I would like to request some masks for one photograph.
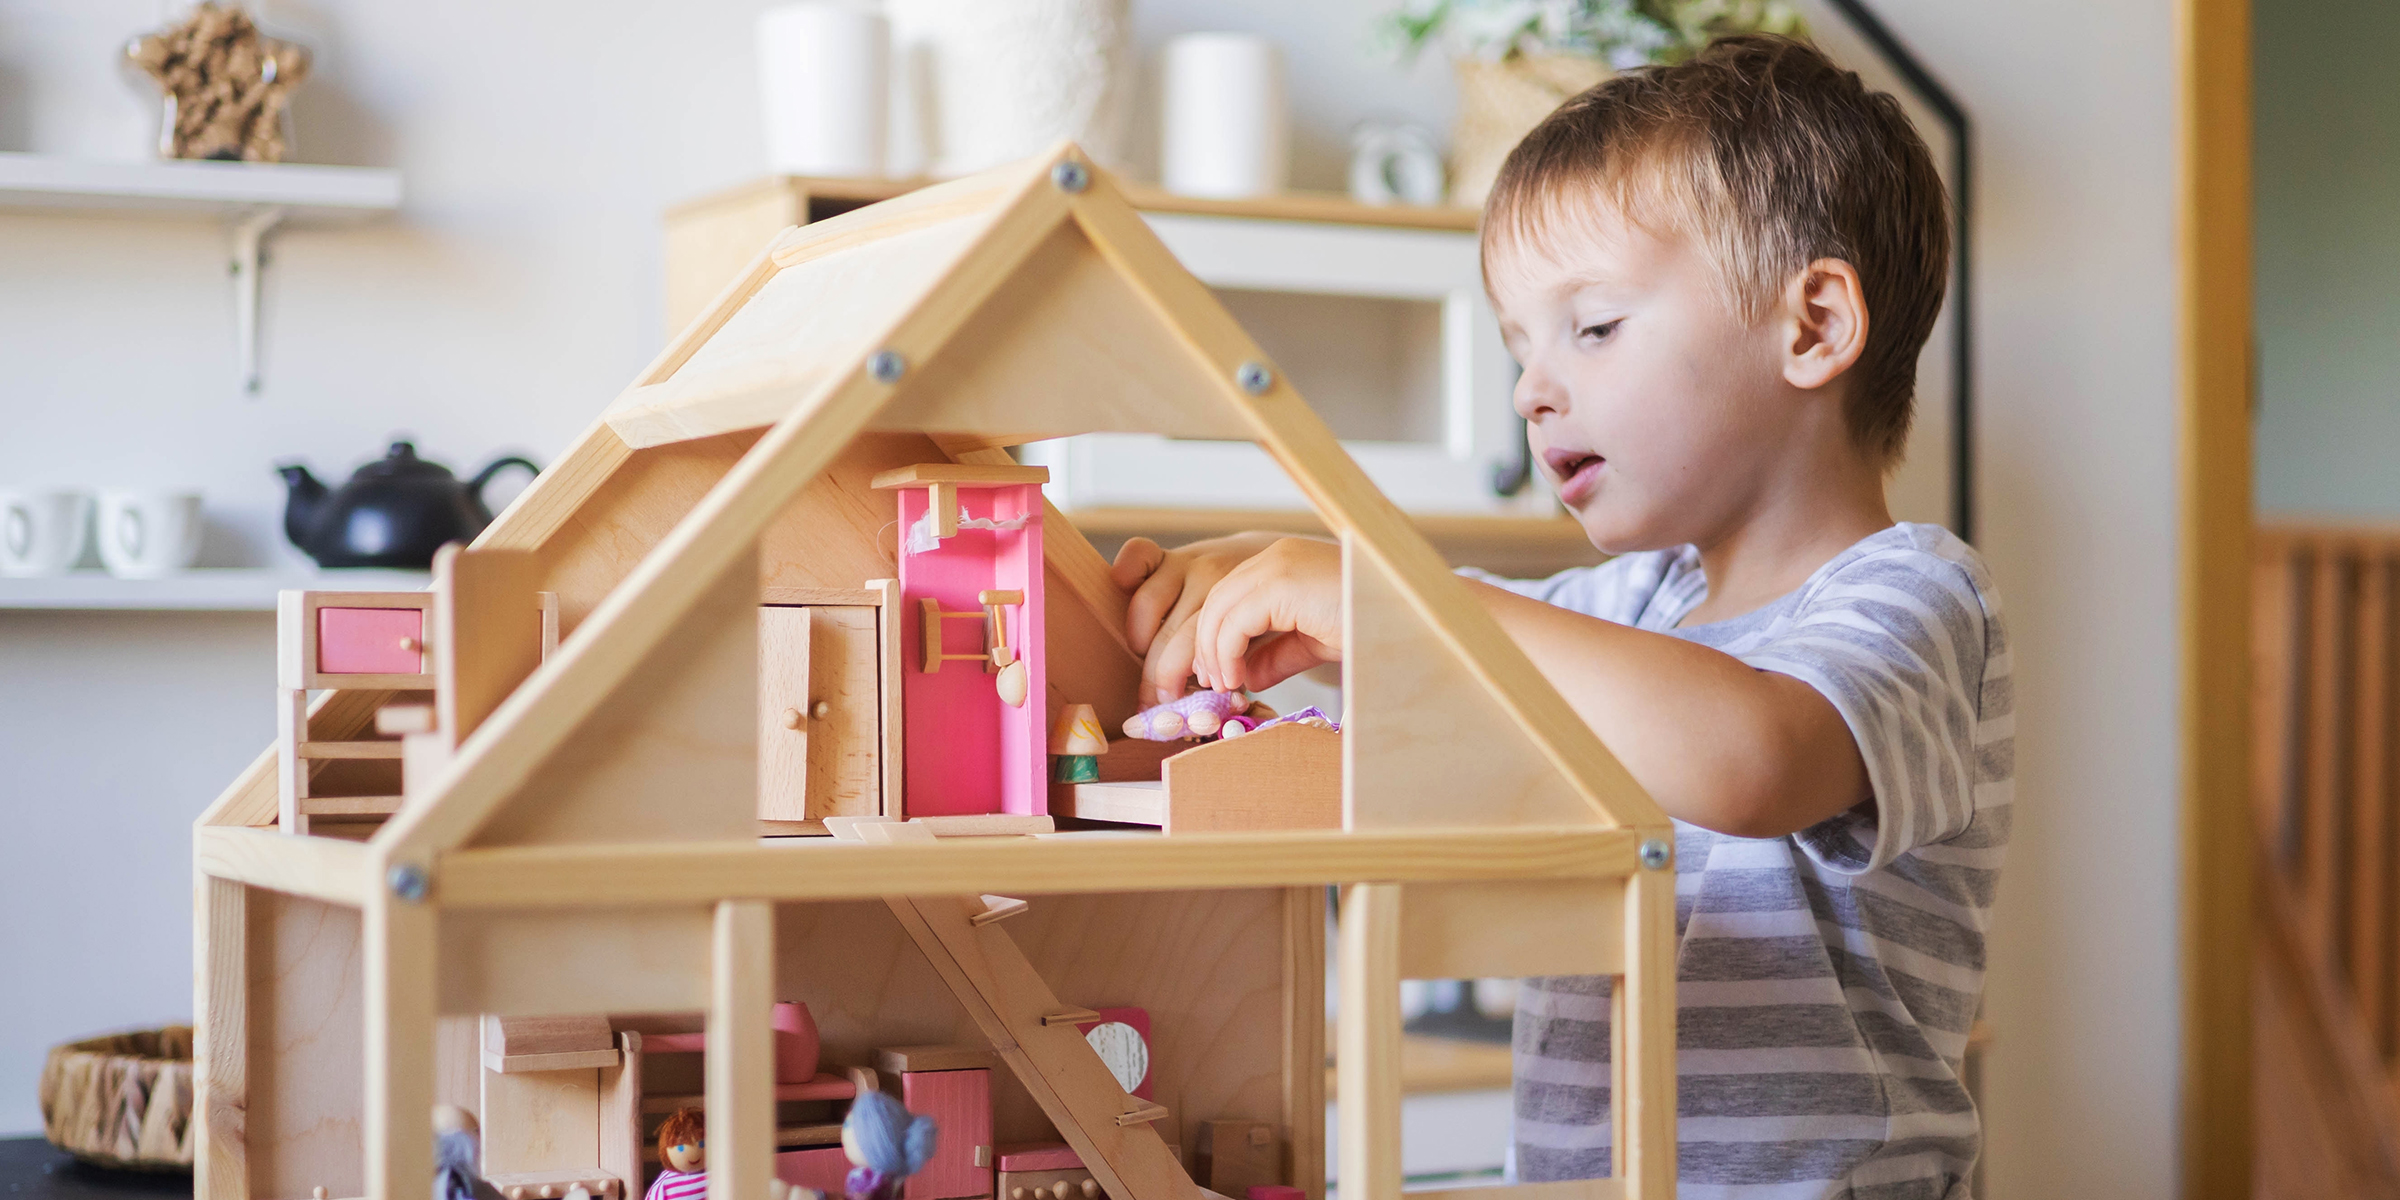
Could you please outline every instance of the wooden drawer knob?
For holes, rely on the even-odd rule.
[[[814,719],[823,720],[830,716],[831,710],[830,702],[818,701],[809,712]]]
[[[799,709],[787,707],[781,712],[781,722],[785,728],[793,730],[800,730],[805,723],[805,717]]]
[[[423,645],[419,638],[403,636],[400,640],[399,645],[404,652],[419,653],[423,652]]]

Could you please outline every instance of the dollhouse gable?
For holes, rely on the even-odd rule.
[[[714,814],[690,836],[723,837],[752,799],[738,768],[756,686],[755,665],[661,650],[705,624],[726,647],[756,633],[732,596],[794,501],[879,436],[920,435],[956,463],[1005,465],[1011,444],[1102,430],[1254,440],[1283,466],[1344,545],[1351,651],[1345,669],[1345,826],[1656,826],[1664,819],[1606,749],[1486,613],[1209,292],[1176,262],[1110,180],[1069,145],[1034,161],[917,192],[783,234],[613,406],[603,423],[623,454],[705,448],[738,458],[592,609],[566,643],[465,743],[424,804],[413,802],[374,838],[394,856],[525,840],[623,841],[661,836],[662,817],[632,798]],[[1083,557],[1047,561],[1104,623],[1112,614],[1104,566],[1079,537],[1057,539]],[[717,744],[675,735],[676,720],[659,712],[705,690],[722,701]],[[572,480],[531,489],[519,504],[573,508]],[[611,753],[635,742],[601,729],[654,731],[650,749]],[[508,539],[506,516],[484,541]],[[860,520],[887,544],[896,532]]]

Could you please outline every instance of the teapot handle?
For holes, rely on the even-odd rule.
[[[482,490],[502,469],[512,465],[524,467],[531,474],[538,476],[542,469],[539,465],[526,458],[512,455],[499,458],[488,464],[467,483],[466,490],[478,506],[483,506]]]

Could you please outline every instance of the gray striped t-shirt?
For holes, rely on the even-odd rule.
[[[1938,525],[1899,524],[1864,539],[1815,572],[1802,588],[1748,615],[1688,628],[1678,623],[1705,598],[1705,580],[1693,548],[1633,554],[1538,581],[1490,581],[1576,611],[1710,645],[1755,667],[1801,678],[1834,704],[1859,743],[1876,800],[1872,816],[1854,811],[1781,839],[1743,839],[1677,822],[1679,1194],[1687,1198],[1962,1200],[1981,1137],[1960,1066],[1984,981],[1987,920],[2010,823],[2013,768],[2010,659],[1997,596],[1977,553]],[[1515,1025],[1515,1134],[1518,1177],[1528,1182],[1601,1176],[1611,1170],[1609,980],[1558,976],[1524,982]]]

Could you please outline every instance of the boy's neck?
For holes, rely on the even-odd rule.
[[[1696,544],[1708,590],[1702,602],[1681,622],[1689,626],[1737,617],[1764,606],[1802,586],[1814,572],[1855,543],[1894,524],[1884,496],[1882,471],[1845,454],[1849,461],[1799,464],[1791,476],[1765,489],[1756,506],[1718,536]]]

